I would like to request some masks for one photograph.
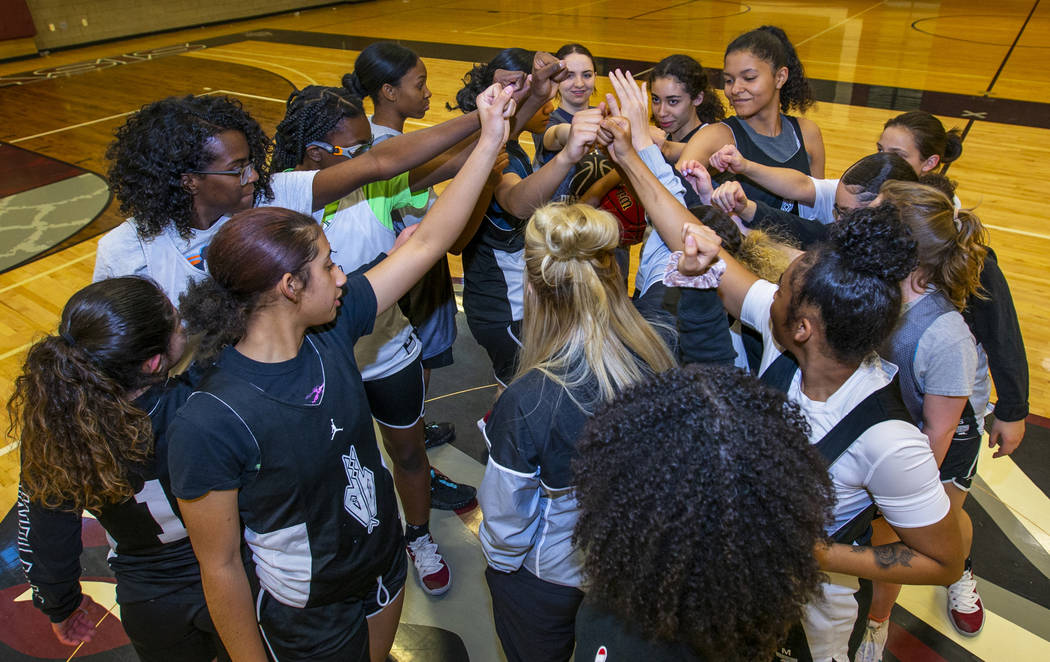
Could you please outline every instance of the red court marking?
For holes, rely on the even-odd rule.
[[[55,659],[64,660],[73,652],[73,648],[59,643],[52,631],[48,617],[34,607],[30,600],[16,602],[13,600],[27,589],[28,585],[22,584],[0,590],[0,622],[3,626],[0,630],[0,642],[23,655],[45,659]],[[77,657],[101,653],[126,646],[130,643],[119,620],[110,614],[102,621],[94,638],[79,650]],[[102,582],[115,582],[111,577],[84,577],[81,579]]]
[[[896,659],[906,662],[947,662],[947,660],[905,629],[891,622],[886,646],[886,650],[892,653]]]
[[[0,143],[0,197],[22,192],[67,179],[85,173],[86,171],[70,164],[5,143]]]
[[[1041,427],[1050,429],[1050,419],[1034,414],[1029,414],[1025,421],[1027,422]]]

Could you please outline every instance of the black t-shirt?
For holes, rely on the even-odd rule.
[[[585,598],[576,616],[576,637],[575,660],[579,662],[635,662],[643,660],[647,662],[701,662],[702,658],[684,644],[663,642],[644,638],[632,624],[599,607],[593,599]],[[606,656],[601,658],[599,650]]]
[[[401,548],[402,535],[391,476],[382,463],[361,378],[354,359],[353,346],[359,337],[371,332],[376,313],[376,298],[369,282],[361,275],[350,276],[336,322],[308,332],[295,359],[277,364],[257,363],[227,347],[214,370],[184,405],[171,429],[170,463],[174,494],[188,500],[216,490],[238,489],[238,507],[261,586],[282,604],[298,607],[323,605],[375,591],[375,578],[383,573]],[[256,381],[270,384],[269,388],[293,395],[282,398],[261,387]],[[311,374],[321,375],[317,385]]]
[[[180,517],[177,502],[171,491],[167,467],[168,439],[166,433],[178,410],[194,390],[201,374],[195,370],[148,389],[134,404],[149,414],[154,436],[154,453],[145,463],[127,467],[128,475],[136,494],[133,498],[90,511],[107,532],[113,549],[108,561],[117,579],[117,600],[122,604],[158,599],[190,603],[203,601],[199,567]],[[80,588],[81,514],[68,508],[50,509],[31,501],[21,489],[18,502],[19,522],[19,553],[33,592],[34,604],[56,622],[64,620],[78,607],[82,595]]]

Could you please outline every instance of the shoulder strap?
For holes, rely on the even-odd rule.
[[[769,386],[785,393],[788,391],[795,374],[799,369],[799,364],[793,355],[789,352],[784,352],[767,367],[761,374],[759,378]]]
[[[851,446],[853,442],[869,428],[879,423],[893,419],[911,422],[911,418],[901,398],[898,378],[896,374],[890,383],[872,393],[859,403],[844,417],[817,443],[816,447],[829,467]]]
[[[898,378],[896,374],[890,383],[874,392],[857,405],[817,443],[816,447],[829,468],[866,430],[879,423],[889,420],[911,421],[910,415],[901,398]],[[866,543],[870,536],[870,525],[878,507],[872,503],[833,533],[832,538],[837,542],[850,544],[856,541]]]

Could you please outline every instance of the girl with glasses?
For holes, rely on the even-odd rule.
[[[253,118],[234,99],[212,96],[169,98],[149,104],[129,117],[106,152],[111,165],[107,178],[122,212],[132,217],[100,239],[93,279],[132,274],[152,277],[175,303],[190,283],[206,278],[207,245],[222,224],[235,212],[259,205],[280,205],[309,213],[341,198],[368,182],[390,178],[435,156],[478,129],[477,116],[466,116],[369,152],[326,171],[272,174],[267,165],[271,142]]]

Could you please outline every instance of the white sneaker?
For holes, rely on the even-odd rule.
[[[441,595],[449,590],[451,583],[451,573],[450,569],[438,550],[438,546],[428,533],[407,544],[407,549],[416,569],[420,583],[424,591],[431,595]]]
[[[984,619],[984,609],[979,595],[976,590],[976,582],[970,569],[966,569],[960,579],[948,587],[947,606],[949,621],[960,635],[967,636],[975,636],[983,629]]]
[[[882,662],[883,654],[888,635],[888,628],[889,620],[878,622],[868,619],[866,628],[863,637],[854,657],[854,662]]]

